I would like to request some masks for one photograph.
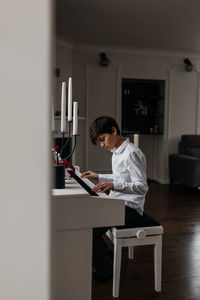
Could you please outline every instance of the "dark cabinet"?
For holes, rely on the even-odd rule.
[[[165,84],[164,80],[133,79],[122,79],[122,129],[122,133],[126,134],[130,133],[153,134],[163,134],[164,130],[164,104]]]

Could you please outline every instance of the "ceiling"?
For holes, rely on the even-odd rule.
[[[69,41],[73,44],[77,44],[103,46],[150,49],[177,51],[200,54],[200,0],[56,0],[56,30],[58,38]]]

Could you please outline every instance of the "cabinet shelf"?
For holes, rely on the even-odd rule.
[[[165,84],[164,80],[133,79],[132,79],[122,79],[122,132],[127,133],[125,132],[133,133],[138,132],[141,134],[163,134],[164,130],[164,104]]]

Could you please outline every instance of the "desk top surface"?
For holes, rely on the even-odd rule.
[[[54,196],[71,195],[89,195],[89,194],[77,181],[72,178],[65,181],[65,188],[63,189],[53,189],[52,191],[52,195]],[[84,182],[90,187],[93,188],[94,184],[89,180],[90,179],[84,178]],[[109,197],[107,194],[103,193],[96,193],[101,197],[105,198]]]
[[[64,230],[86,228],[102,227],[109,226],[122,225],[124,224],[125,206],[124,200],[118,199],[114,199],[110,198],[107,194],[103,193],[98,193],[100,197],[92,196],[73,179],[68,179],[70,180],[66,180],[64,189],[53,189],[52,194],[55,201],[53,201],[53,205],[54,227],[58,230]],[[95,185],[89,180],[84,178],[85,184],[86,182],[91,188]]]
[[[88,195],[87,191],[86,191],[73,179],[68,179],[70,180],[66,180],[65,184],[65,188],[63,189],[53,189],[52,192],[54,196],[63,195]]]

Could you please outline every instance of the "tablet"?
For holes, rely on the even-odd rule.
[[[87,191],[90,195],[95,196],[100,196],[90,188],[79,176],[75,173],[73,176],[74,179]],[[70,174],[72,174],[72,170],[68,170],[66,171]]]

